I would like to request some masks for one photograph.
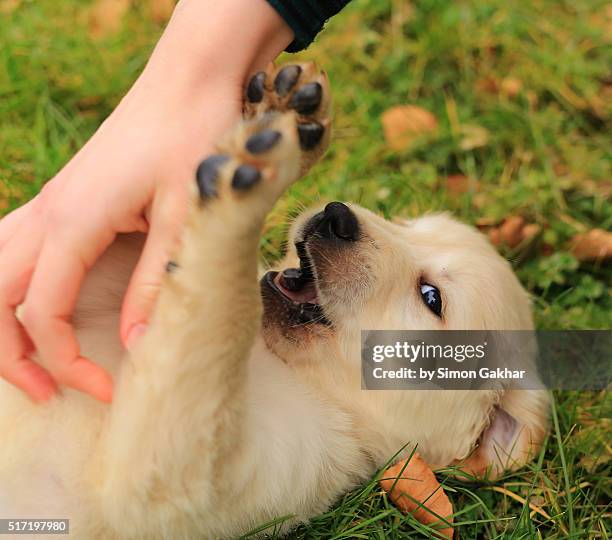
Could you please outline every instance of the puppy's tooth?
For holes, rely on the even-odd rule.
[[[166,265],[165,269],[167,273],[171,273],[176,270],[180,266],[175,261],[169,260]]]
[[[264,96],[264,87],[265,81],[267,76],[265,72],[261,71],[253,76],[250,81],[247,88],[246,94],[247,100],[251,103],[258,103],[262,101]]]
[[[251,136],[247,141],[245,147],[252,154],[260,154],[268,151],[280,141],[281,137],[281,133],[278,131],[270,129],[266,129]]]
[[[298,124],[298,134],[300,146],[303,150],[311,150],[319,144],[323,136],[325,129],[323,126],[315,122],[312,123]]]
[[[287,95],[297,82],[302,70],[300,66],[296,65],[290,65],[282,68],[278,73],[274,81],[274,87],[278,96],[283,97]]]
[[[282,283],[288,290],[293,291],[299,291],[303,286],[305,281],[305,277],[300,269],[296,268],[289,268],[284,270],[282,274]]]
[[[306,115],[314,113],[320,105],[322,97],[322,86],[317,82],[312,82],[304,85],[297,91],[292,96],[289,103],[289,108],[295,109],[299,114]]]
[[[237,168],[232,179],[232,188],[241,191],[245,191],[249,189],[259,182],[261,178],[261,172],[252,165],[244,164]]]
[[[217,193],[216,185],[219,167],[229,160],[229,156],[219,154],[217,155],[213,155],[202,161],[197,170],[196,175],[196,180],[201,200],[208,198],[216,197]]]

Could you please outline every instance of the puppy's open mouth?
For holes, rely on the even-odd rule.
[[[312,262],[306,252],[305,242],[297,242],[296,247],[300,262],[299,268],[288,268],[280,272],[268,272],[264,278],[270,288],[279,294],[295,314],[297,320],[299,324],[316,323],[329,325],[330,321],[325,316],[324,311],[320,303]]]

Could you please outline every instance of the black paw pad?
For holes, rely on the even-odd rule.
[[[300,114],[306,115],[314,113],[320,105],[322,97],[322,88],[320,84],[316,82],[313,83],[305,84],[291,97],[289,104],[289,108],[295,109]]]
[[[166,267],[165,269],[167,273],[171,273],[175,271],[175,270],[179,268],[179,265],[175,261],[169,260],[166,265]]]
[[[298,134],[300,146],[303,150],[311,150],[319,144],[323,136],[325,129],[322,125],[313,122],[313,123],[298,124]]]
[[[203,161],[198,167],[196,175],[196,179],[201,200],[214,197],[217,195],[216,185],[219,167],[223,165],[229,158],[227,155],[212,155]]]
[[[247,141],[245,147],[252,154],[260,154],[268,151],[280,141],[281,137],[281,133],[275,130],[270,129],[266,129],[251,136]]]
[[[290,65],[282,68],[278,73],[274,81],[274,87],[277,94],[281,97],[285,97],[295,85],[302,71],[299,65]]]
[[[252,77],[248,85],[246,93],[247,100],[251,103],[258,103],[262,101],[264,96],[264,86],[267,75],[263,72],[259,72]]]
[[[259,182],[261,178],[261,172],[252,165],[244,164],[237,168],[232,179],[232,188],[241,191],[245,191],[249,189]]]

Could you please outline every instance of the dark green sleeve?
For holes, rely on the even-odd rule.
[[[296,52],[304,49],[311,44],[315,37],[322,29],[327,20],[336,14],[348,4],[350,0],[267,0],[270,5],[274,8],[290,27],[294,31],[295,40],[285,49],[289,52]]]

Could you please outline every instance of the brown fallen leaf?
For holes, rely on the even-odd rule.
[[[489,229],[497,224],[496,220],[492,218],[488,217],[480,217],[476,219],[475,224],[478,229],[485,232],[489,230]]]
[[[118,31],[122,22],[124,16],[131,4],[131,0],[97,0],[89,12],[89,31],[92,37],[96,39],[112,34]]]
[[[525,220],[520,216],[509,216],[502,224],[499,228],[500,236],[502,243],[510,247],[515,247],[522,241],[522,230],[525,225]]]
[[[513,77],[509,77],[502,79],[500,89],[501,93],[510,98],[516,97],[521,91],[523,87],[523,83],[520,79]]]
[[[477,80],[475,83],[475,90],[480,93],[495,95],[502,95],[510,98],[514,98],[520,93],[523,88],[523,84],[522,80],[515,77],[507,77],[500,80],[493,77],[488,77]]]
[[[541,230],[541,226],[535,223],[531,223],[525,225],[522,230],[522,240],[524,240],[532,238],[539,234]]]
[[[495,247],[500,247],[502,244],[501,236],[500,232],[498,228],[493,228],[489,230],[487,234],[490,241]]]
[[[167,22],[170,18],[174,10],[176,4],[175,0],[147,0],[148,8],[150,15],[151,19],[155,22],[159,24],[163,24]]]
[[[456,174],[450,175],[446,178],[446,189],[449,194],[456,197],[465,193],[469,190],[469,178],[461,174]]]
[[[421,135],[434,133],[437,129],[438,123],[436,117],[428,111],[422,108],[412,105],[399,105],[386,110],[381,116],[381,120],[383,127],[385,138],[389,147],[395,150],[403,150],[407,148]]]
[[[498,247],[504,246],[514,248],[518,246],[525,241],[533,238],[541,232],[541,226],[534,223],[527,223],[525,219],[521,216],[510,216],[503,221],[500,225],[491,227],[486,225],[478,227],[486,232],[492,244]]]
[[[600,260],[604,260],[612,258],[612,233],[604,230],[596,228],[589,231],[587,233],[575,235],[571,242],[572,246],[572,252],[577,259],[581,261]]]
[[[438,529],[437,537],[453,539],[453,527],[444,522],[453,523],[453,507],[448,497],[439,483],[430,467],[416,452],[407,464],[404,459],[386,470],[380,482],[382,488],[387,492],[390,499],[403,513],[410,513],[420,522]]]
[[[603,38],[606,43],[612,42],[612,4],[607,4],[601,8],[593,11],[589,18],[589,24],[603,31]]]
[[[449,175],[446,179],[446,189],[450,196],[457,197],[465,193],[469,192],[471,187],[475,190],[479,188],[479,183],[461,174],[455,174]]]
[[[492,94],[496,94],[499,89],[499,82],[495,78],[491,77],[479,79],[475,82],[475,90],[479,93]]]
[[[8,15],[17,9],[21,5],[22,0],[0,0],[0,14],[4,14]]]

